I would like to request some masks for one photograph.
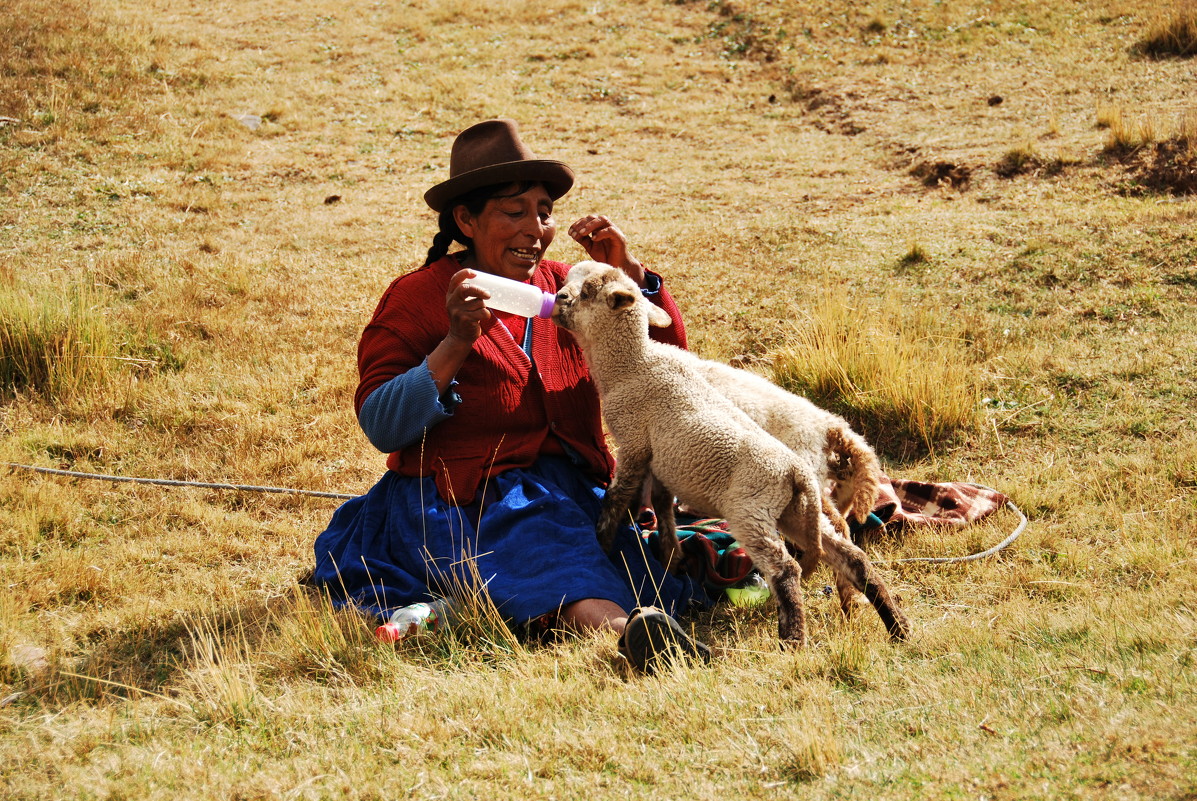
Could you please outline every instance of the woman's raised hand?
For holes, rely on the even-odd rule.
[[[569,229],[569,235],[584,248],[591,259],[621,268],[639,285],[644,286],[644,269],[640,262],[628,253],[626,236],[607,216],[591,214],[583,217],[572,224]]]

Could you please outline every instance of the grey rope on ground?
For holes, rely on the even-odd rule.
[[[876,560],[875,564],[930,563],[945,564],[966,562],[988,557],[1007,547],[1019,537],[1028,525],[1028,520],[1025,514],[1011,501],[1007,499],[1005,506],[1018,514],[1020,521],[1011,534],[994,546],[981,552],[959,557],[916,557],[888,560]],[[992,491],[994,489],[983,485],[973,483],[972,486]]]
[[[192,487],[209,489],[228,490],[283,494],[295,494],[321,498],[350,499],[358,497],[357,495],[278,487],[199,482],[119,476],[57,469],[7,462],[4,465],[10,468],[27,470],[44,474],[68,477],[104,480],[115,482],[145,484],[178,487]]]
[[[876,560],[875,564],[928,563],[955,563],[972,561],[990,556],[1005,548],[1015,541],[1025,529],[1028,522],[1026,516],[1011,502],[1007,500],[1006,507],[1017,513],[1021,518],[1019,524],[1010,535],[996,545],[984,551],[960,557],[916,557],[888,560]]]

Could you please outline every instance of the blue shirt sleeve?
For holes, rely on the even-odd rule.
[[[451,382],[443,395],[439,394],[425,360],[417,367],[396,376],[377,388],[367,397],[358,414],[359,425],[371,443],[384,454],[397,451],[419,440],[425,430],[452,416],[460,400],[455,390],[456,382]]]
[[[660,275],[646,270],[645,273],[645,286],[640,290],[647,298],[660,293],[663,282]]]

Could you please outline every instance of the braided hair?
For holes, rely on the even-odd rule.
[[[438,221],[438,230],[427,253],[425,267],[439,260],[447,254],[453,242],[461,242],[469,252],[473,253],[473,241],[462,233],[454,217],[454,209],[458,206],[465,206],[470,215],[476,217],[482,213],[487,202],[495,198],[515,197],[525,192],[538,182],[521,181],[512,183],[483,186],[466,193],[448,202],[439,214]]]

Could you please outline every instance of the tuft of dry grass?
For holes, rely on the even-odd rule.
[[[927,250],[918,242],[912,242],[906,253],[901,256],[898,261],[898,267],[906,269],[929,262],[931,257]]]
[[[894,298],[879,306],[847,303],[843,297],[828,295],[815,302],[807,320],[797,326],[792,342],[771,353],[775,381],[793,391],[811,398],[857,422],[880,447],[898,452],[935,449],[956,435],[974,430],[978,422],[981,368],[959,330],[925,310],[909,313]],[[928,256],[917,243],[902,259],[908,264],[924,263]]]
[[[1098,127],[1107,129],[1106,152],[1117,154],[1128,154],[1150,145],[1158,139],[1160,125],[1153,115],[1145,115],[1138,118],[1128,118],[1122,108],[1099,107],[1097,118]]]
[[[396,666],[377,660],[378,650],[371,630],[356,612],[336,607],[326,594],[295,587],[286,602],[272,611],[268,637],[255,657],[259,664],[272,665],[274,671],[323,684],[351,686],[357,682],[379,679]]]
[[[238,727],[260,724],[265,720],[267,711],[256,681],[258,671],[254,664],[255,655],[248,642],[244,621],[236,620],[232,626],[221,627],[211,617],[204,617],[187,627],[188,636],[185,677],[181,683],[188,688],[192,713],[199,724]]]
[[[1042,162],[1041,158],[1035,148],[1029,142],[1006,151],[993,170],[1000,176],[1004,178],[1010,178],[1033,170]]]
[[[71,400],[83,394],[94,391],[115,378],[119,356],[115,335],[99,308],[100,300],[87,286],[49,287],[12,287],[0,285],[0,398],[11,398],[14,393],[27,392],[40,394],[53,403]]]
[[[1176,0],[1169,4],[1163,4],[1153,12],[1147,32],[1132,48],[1134,53],[1156,59],[1167,58],[1186,58],[1197,54],[1197,2],[1193,0]]]

